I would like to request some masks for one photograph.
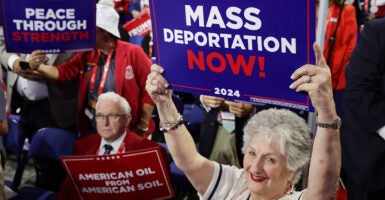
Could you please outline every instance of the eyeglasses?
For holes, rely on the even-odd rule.
[[[126,116],[126,114],[107,114],[109,115],[96,114],[95,118],[97,122],[98,121],[103,121],[107,119],[107,117],[109,121],[117,121],[119,120],[121,116]]]

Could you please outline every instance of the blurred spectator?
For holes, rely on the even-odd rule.
[[[8,132],[8,124],[6,108],[6,100],[7,102],[5,87],[6,89],[3,79],[0,79],[0,85],[1,83],[0,90],[0,163],[3,168],[5,167],[6,157],[6,151],[4,147],[3,140],[3,136],[7,134]],[[1,78],[3,73],[1,69],[0,74],[0,76]],[[2,68],[1,63],[0,64],[0,68]]]
[[[129,11],[133,18],[136,19],[140,18],[140,14],[142,10],[141,1],[142,0],[130,0],[129,7]]]
[[[1,60],[4,66],[8,69],[7,80],[8,97],[11,97],[9,105],[12,113],[20,114],[20,121],[22,129],[30,141],[37,130],[44,127],[53,127],[64,128],[76,132],[76,125],[77,91],[72,89],[77,86],[77,81],[69,82],[64,84],[52,83],[47,84],[39,74],[33,72],[29,69],[21,69],[20,62],[24,62],[31,55],[11,53],[6,52],[4,43],[0,46],[1,56]],[[36,174],[39,176],[37,186],[44,188],[56,190],[64,179],[65,174],[58,161],[38,161],[35,163],[44,169],[44,172]],[[51,64],[59,64],[70,58],[73,54],[53,54],[48,55],[50,59],[47,62]]]
[[[4,170],[6,159],[6,151],[4,147],[3,140],[3,136],[7,134],[8,132],[8,119],[6,111],[6,96],[5,85],[2,79],[0,81],[1,86],[0,87],[0,163]],[[2,77],[2,71],[0,71],[0,77]],[[1,64],[0,63],[0,68],[2,68]]]
[[[385,199],[385,113],[385,84],[384,80],[385,74],[385,18],[369,20],[361,33],[360,39],[351,57],[350,62],[346,70],[347,87],[346,88],[345,102],[346,108],[342,120],[341,135],[343,179],[347,188],[349,200],[381,200]]]
[[[338,114],[341,115],[342,113],[343,96],[346,83],[345,74],[346,65],[349,63],[350,56],[356,44],[358,32],[354,6],[344,3],[344,0],[329,0],[329,9],[326,21],[326,28],[324,48],[324,56],[331,70],[332,76],[332,81],[333,95],[336,105]]]
[[[98,155],[122,153],[130,151],[154,147],[158,147],[158,144],[145,138],[140,137],[128,129],[127,126],[132,118],[131,114],[131,109],[128,103],[124,98],[113,92],[108,92],[100,95],[96,104],[96,121],[98,134],[92,134],[77,141],[73,151],[73,155]],[[70,200],[80,199],[76,190],[69,177],[68,176],[57,195],[58,200]],[[165,161],[168,162],[167,152],[163,151]],[[106,144],[110,145],[107,149]]]
[[[47,78],[61,82],[77,79],[80,85],[78,111],[78,123],[80,132],[82,136],[87,135],[96,131],[95,122],[95,105],[97,97],[103,92],[114,91],[127,99],[132,109],[132,119],[129,128],[140,136],[148,136],[153,132],[155,125],[151,118],[154,106],[153,102],[145,90],[145,84],[152,62],[144,53],[141,47],[119,40],[120,35],[118,29],[119,16],[113,7],[103,5],[98,3],[97,8],[96,27],[97,25],[96,38],[96,42],[97,50],[86,52],[80,52],[67,62],[61,65],[55,67],[44,64],[43,62],[46,58],[45,54],[39,51],[31,56],[35,62],[30,66]]]
[[[64,83],[56,83],[52,82],[48,83],[44,80],[42,76],[28,68],[29,62],[34,62],[29,59],[31,54],[22,54],[10,53],[5,50],[5,45],[1,37],[0,54],[0,59],[2,63],[7,70],[7,86],[9,101],[11,112],[20,115],[20,120],[21,128],[30,141],[38,129],[46,127],[53,127],[62,128],[77,132],[76,119],[77,103],[78,91],[73,89],[79,86],[77,81],[71,81]],[[44,160],[36,159],[37,181],[36,186],[47,189],[57,190],[61,183],[65,177],[65,173],[58,160]],[[71,58],[73,54],[53,54],[47,55],[47,60],[43,61],[51,65],[53,64],[58,65]],[[27,68],[22,69],[21,64],[23,61]]]
[[[356,15],[358,26],[360,31],[362,31],[364,24],[368,21],[372,19],[384,17],[385,15],[385,0],[354,0],[353,4],[356,10]]]
[[[5,184],[4,173],[3,168],[4,167],[0,166],[0,199],[4,200],[6,199],[5,188]]]
[[[119,15],[120,23],[122,25],[131,19],[133,18],[129,12],[129,8],[130,2],[133,0],[114,0],[114,7],[116,11],[117,11]]]
[[[199,95],[199,101],[201,106],[206,112],[202,121],[200,138],[199,143],[199,153],[205,157],[223,164],[227,164],[234,165],[239,167],[242,166],[243,155],[241,151],[241,148],[243,144],[242,140],[243,134],[243,128],[251,115],[257,109],[251,104],[242,103],[236,102],[226,101],[222,98],[213,96]]]
[[[4,172],[3,172],[5,165],[6,155],[3,143],[3,135],[7,134],[8,132],[8,127],[6,111],[5,106],[6,108],[5,98],[5,94],[3,88],[4,87],[0,87],[0,147],[1,155],[0,160],[1,158],[0,173],[0,199],[6,199],[5,196],[5,187],[4,182],[5,184],[4,176]],[[0,82],[3,86],[3,81],[1,78]],[[2,71],[0,71],[0,77],[2,77]],[[1,65],[0,63],[0,67],[1,69]]]
[[[131,0],[130,3],[129,7],[129,11],[134,19],[140,19],[144,12],[150,14],[149,5],[149,4],[148,0]],[[153,44],[152,32],[148,33],[149,34],[144,35],[140,43],[143,49],[148,56],[149,57],[155,57],[155,53],[154,49]]]
[[[120,39],[124,41],[128,42],[130,41],[130,37],[126,30],[124,30],[123,26],[125,22],[132,18],[131,16],[132,15],[128,13],[128,6],[129,0],[99,0],[97,3],[108,6],[114,7],[114,8],[118,13],[120,15],[119,18],[119,23],[118,27],[120,35]],[[126,8],[126,11],[123,11],[123,13],[126,12],[125,16],[130,16],[128,17],[123,17],[122,19],[122,12],[120,12],[121,8]],[[124,19],[127,18],[129,19]]]

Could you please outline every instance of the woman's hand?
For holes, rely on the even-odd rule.
[[[24,60],[19,58],[19,59],[16,60],[13,65],[13,71],[18,74],[18,75],[30,80],[33,80],[37,81],[45,79],[44,78],[41,74],[36,71],[33,70],[29,68],[23,69],[21,66],[21,62],[25,62]]]
[[[162,74],[164,71],[164,69],[158,65],[155,64],[151,66],[151,71],[149,75],[147,77],[146,86],[146,90],[156,104],[158,104],[163,103],[168,101],[172,101],[172,97],[171,96],[172,92],[169,88],[168,90],[169,84],[167,80],[166,80]]]
[[[333,98],[333,94],[331,80],[331,73],[329,68],[322,54],[321,47],[317,44],[313,44],[316,60],[316,65],[307,64],[297,69],[291,76],[291,79],[295,81],[290,85],[290,89],[294,89],[298,92],[304,91],[308,93],[311,99],[313,105],[318,114],[320,121],[325,121],[336,118],[336,113],[335,106]]]
[[[44,52],[40,50],[35,50],[30,54],[29,63],[31,69],[36,71],[40,64],[42,64],[48,61],[48,58]]]

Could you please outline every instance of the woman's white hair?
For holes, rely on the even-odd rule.
[[[115,102],[120,104],[120,107],[123,112],[122,114],[130,114],[131,112],[131,108],[129,104],[126,99],[114,92],[105,92],[98,96],[98,99],[95,107],[97,111],[98,109],[101,101],[111,100],[109,101]]]
[[[312,145],[312,141],[310,131],[304,119],[303,119],[293,112],[286,109],[280,109],[272,108],[260,111],[253,116],[248,122],[244,128],[243,142],[244,142],[242,150],[244,154],[252,137],[256,135],[262,135],[270,143],[273,136],[277,136],[281,153],[286,157],[287,166],[288,170],[295,172],[295,175],[290,184],[294,184],[298,182],[304,168],[310,159]]]

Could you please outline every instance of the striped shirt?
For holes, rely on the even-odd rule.
[[[244,174],[244,169],[240,169],[234,166],[224,165],[215,162],[215,168],[214,172],[213,177],[206,191],[203,195],[198,194],[201,200],[215,200],[219,199],[224,200],[246,200],[250,198],[250,194]],[[295,191],[291,192],[278,200],[300,200],[304,190],[299,192]]]

